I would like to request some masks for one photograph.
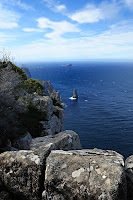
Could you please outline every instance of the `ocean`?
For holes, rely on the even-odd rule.
[[[126,157],[133,154],[133,63],[129,62],[75,62],[70,62],[55,62],[35,63],[27,63],[27,66],[31,72],[32,78],[36,79],[49,80],[57,91],[59,91],[66,106],[65,111],[65,122],[64,129],[71,130],[75,131],[79,136],[81,141],[81,144],[84,149],[91,148],[110,149],[116,151]],[[72,100],[68,99],[73,95],[73,89],[77,90],[79,96],[78,100]],[[67,63],[71,63],[73,66],[61,66]]]

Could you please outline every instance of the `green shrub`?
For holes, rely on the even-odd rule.
[[[23,87],[24,85],[24,89],[27,90],[25,91],[31,94],[33,94],[35,92],[42,96],[44,95],[44,88],[37,80],[33,79],[29,79],[25,81]]]

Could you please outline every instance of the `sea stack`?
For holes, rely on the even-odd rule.
[[[78,98],[78,94],[75,88],[73,91],[73,98],[77,98],[76,99]]]

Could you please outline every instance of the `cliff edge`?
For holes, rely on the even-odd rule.
[[[14,64],[10,62],[0,62],[0,118],[3,120],[0,120],[0,152],[5,152],[3,151],[14,149],[12,148],[23,149],[28,149],[32,138],[47,135],[53,135],[58,133],[62,131],[63,129],[64,116],[64,112],[62,100],[60,95],[52,86],[50,82],[44,81],[39,81],[29,78],[28,80],[27,76],[22,69],[18,67]]]

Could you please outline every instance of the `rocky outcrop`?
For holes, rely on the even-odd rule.
[[[77,99],[78,98],[78,94],[76,89],[74,89],[73,92],[73,98]]]
[[[11,64],[7,64],[9,65],[5,68],[2,68],[0,71],[0,91],[5,93],[9,93],[7,94],[12,95],[14,92],[16,88],[21,82],[21,77],[18,73],[16,76],[16,73],[12,70],[12,66]]]
[[[14,199],[35,200],[40,200],[41,198],[44,187],[45,167],[45,163],[46,159],[50,153],[52,149],[62,149],[66,150],[75,149],[80,149],[81,147],[78,135],[72,131],[66,131],[53,136],[49,136],[33,139],[31,146],[31,150],[28,151],[24,150],[13,152],[7,152],[0,154],[0,179],[2,182],[4,186],[14,197]]]
[[[41,97],[37,95],[32,99],[33,104],[40,110],[44,111],[45,113],[45,118],[46,116],[45,120],[49,120],[51,117],[53,113],[53,103],[50,97],[46,96]]]
[[[62,131],[63,131],[64,125],[64,109],[57,106],[54,106],[53,103],[52,99],[48,96],[45,96],[41,97],[35,96],[32,101],[33,101],[33,104],[40,110],[41,110],[45,112],[45,117],[44,121],[41,121],[43,128],[42,132],[40,136],[49,135],[53,135]]]
[[[127,188],[128,192],[127,195],[128,193],[128,198],[126,199],[131,200],[133,199],[133,155],[129,157],[128,157],[125,162],[125,167],[127,178]]]
[[[54,100],[55,99],[60,105],[62,103],[62,99],[60,94],[58,93],[60,92],[57,92],[49,81],[47,81],[39,80],[39,82],[43,85],[44,89],[44,92],[46,96],[50,96],[52,100],[53,99]]]
[[[32,137],[27,136],[23,138],[23,135],[26,135],[27,131],[33,138],[38,137],[46,135],[53,135],[63,131],[64,117],[64,111],[62,108],[62,100],[60,94],[53,87],[49,81],[39,81],[44,84],[42,86],[37,80],[31,79],[27,79],[25,72],[31,77],[27,69],[23,69],[18,67],[14,64],[9,61],[5,62],[0,62],[0,103],[1,107],[0,112],[0,118],[3,120],[0,120],[0,153],[6,151],[10,150],[25,149],[29,149],[29,145]]]
[[[71,150],[71,149],[75,150],[77,149],[81,149],[81,145],[80,142],[79,137],[75,132],[70,130],[66,130],[66,131],[61,132],[53,136],[37,137],[39,138],[32,139],[31,148],[31,150],[38,151],[40,148],[43,152],[43,148],[45,148],[45,146],[49,146],[49,147],[51,150],[56,149]]]
[[[126,176],[124,170],[124,164],[123,157],[119,154],[113,151],[106,151],[96,149],[92,150],[70,151],[63,151],[61,150],[57,151],[53,151],[48,158],[46,164],[45,180],[44,185],[45,185],[45,189],[43,193],[43,200],[72,200],[76,199],[83,200],[91,200],[89,199],[98,200],[126,200]]]

